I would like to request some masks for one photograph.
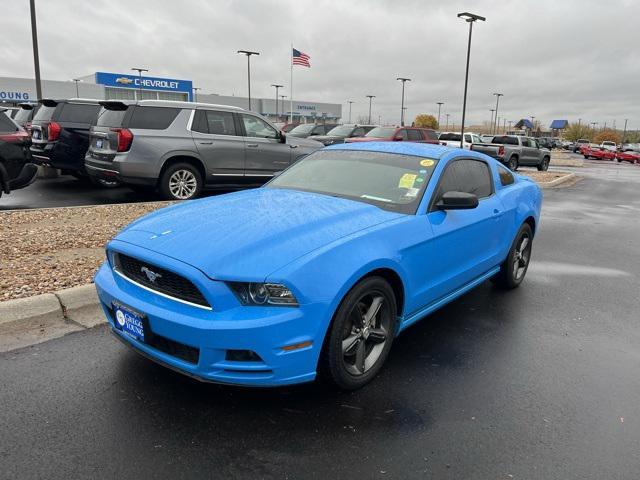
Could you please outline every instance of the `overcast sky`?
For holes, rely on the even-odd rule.
[[[638,0],[434,1],[359,1],[105,0],[37,0],[42,78],[64,80],[98,71],[127,73],[133,65],[148,68],[150,75],[192,80],[205,93],[246,95],[246,58],[235,53],[239,48],[260,51],[261,55],[252,59],[252,95],[272,98],[272,82],[286,85],[284,94],[289,94],[289,43],[311,56],[312,68],[294,67],[294,99],[343,103],[354,99],[353,118],[367,113],[366,93],[374,95],[373,118],[389,122],[399,122],[401,86],[397,76],[413,78],[406,88],[407,118],[438,111],[435,102],[445,102],[443,111],[460,124],[468,27],[455,14],[467,10],[488,17],[474,26],[468,99],[468,124],[488,121],[495,102],[492,92],[503,92],[499,116],[511,120],[533,115],[547,126],[554,118],[622,125],[628,117],[630,129],[640,128],[640,6]],[[28,0],[2,0],[0,59],[0,76],[33,77]]]

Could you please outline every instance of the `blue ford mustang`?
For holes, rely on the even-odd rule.
[[[311,381],[320,375],[343,389],[359,388],[373,378],[386,360],[395,336],[423,317],[489,278],[507,288],[518,287],[526,274],[543,197],[537,185],[481,153],[432,145],[393,142],[338,145],[320,150],[297,162],[262,188],[188,202],[154,212],[130,224],[107,245],[107,260],[94,278],[101,302],[114,335],[154,361],[201,380],[256,386],[272,386]]]

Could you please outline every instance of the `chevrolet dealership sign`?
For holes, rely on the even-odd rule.
[[[96,72],[95,78],[97,83],[107,87],[126,88],[139,89],[139,88],[151,90],[180,92],[188,94],[190,99],[192,94],[192,81],[151,77],[141,77],[134,75],[100,72]]]

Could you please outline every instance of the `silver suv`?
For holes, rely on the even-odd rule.
[[[85,160],[86,171],[93,177],[112,180],[118,180],[136,190],[157,190],[167,199],[182,200],[197,197],[203,189],[233,189],[259,186],[300,158],[322,147],[320,142],[287,136],[262,117],[237,107],[197,103],[150,100],[136,102],[116,101],[103,101],[96,125],[91,128],[90,143]]]

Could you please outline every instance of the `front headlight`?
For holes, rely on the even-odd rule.
[[[285,286],[281,284],[267,283],[226,282],[243,306],[263,306],[267,305],[290,306],[298,306],[297,300],[291,291]]]

